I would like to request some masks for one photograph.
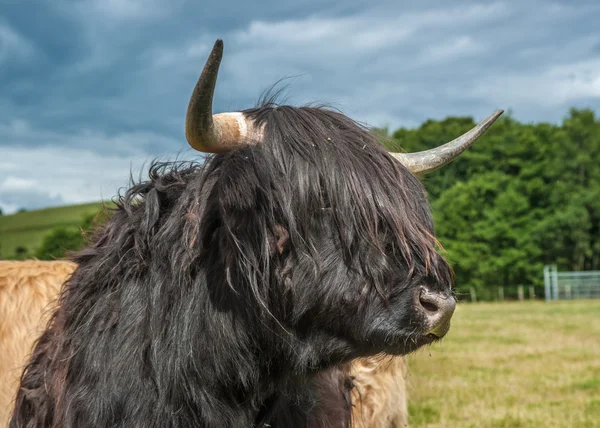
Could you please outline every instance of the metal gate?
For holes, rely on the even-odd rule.
[[[600,298],[600,271],[558,272],[556,265],[544,266],[545,298],[547,302],[553,300],[564,300],[585,299]]]

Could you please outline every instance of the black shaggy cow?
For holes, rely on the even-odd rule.
[[[192,96],[186,123],[186,135],[193,148],[212,153],[204,164],[184,163],[153,164],[148,181],[134,185],[121,197],[110,221],[97,232],[88,247],[73,258],[78,267],[63,289],[59,307],[36,346],[23,374],[10,427],[145,427],[348,427],[350,410],[348,391],[351,385],[339,365],[354,358],[381,353],[404,355],[445,335],[454,309],[452,270],[438,253],[425,190],[410,170],[422,173],[445,164],[467,147],[500,115],[500,111],[464,136],[436,150],[419,154],[391,155],[368,132],[342,114],[323,108],[278,106],[270,103],[239,113],[212,114],[212,98],[223,47],[218,40]]]

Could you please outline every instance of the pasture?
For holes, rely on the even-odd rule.
[[[600,427],[600,300],[550,303],[534,302],[459,304],[453,319],[453,326],[443,342],[419,351],[408,358],[410,371],[409,404],[411,427]]]
[[[64,206],[23,212],[10,215],[0,216],[0,259],[8,257],[14,254],[16,247],[21,246],[26,248],[31,254],[40,245],[45,235],[55,227],[61,226],[68,227],[78,227],[86,215],[93,214],[99,211],[102,206],[101,202],[87,204]]]

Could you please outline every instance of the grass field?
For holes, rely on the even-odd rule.
[[[30,254],[39,246],[42,241],[44,236],[53,228],[58,226],[77,227],[81,224],[85,215],[96,213],[101,209],[102,205],[101,203],[86,204],[58,207],[19,213],[11,215],[0,216],[0,258],[5,258],[13,255],[17,246],[23,246],[28,249]]]
[[[411,373],[409,390],[411,427],[600,427],[600,300],[563,302],[547,304],[542,302],[461,304],[457,309],[450,332],[443,342],[409,356],[408,360]]]

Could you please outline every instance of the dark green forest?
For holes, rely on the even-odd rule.
[[[472,287],[482,299],[490,299],[499,285],[514,291],[518,285],[535,286],[538,297],[543,297],[543,265],[556,264],[559,270],[600,270],[600,121],[592,111],[571,109],[561,124],[538,123],[530,124],[521,123],[506,113],[468,150],[451,164],[422,178],[429,193],[437,234],[446,256],[455,270],[458,296],[464,298]],[[470,117],[450,117],[440,121],[428,120],[417,129],[375,130],[390,151],[415,151],[428,149],[449,141],[472,128],[476,124]],[[90,228],[91,220],[88,216],[77,230],[58,229],[51,232],[35,255],[42,260],[61,257],[64,249],[77,249],[85,243],[80,234]]]
[[[455,272],[458,293],[467,293],[471,286],[480,294],[489,295],[489,289],[501,286],[513,288],[519,285],[536,285],[536,294],[543,294],[543,265],[556,264],[559,270],[600,270],[600,121],[590,109],[571,109],[561,124],[540,123],[532,124],[521,123],[506,113],[468,150],[451,164],[424,177],[423,181],[430,196],[437,235]],[[459,136],[476,124],[470,117],[452,117],[441,121],[427,121],[417,129],[400,129],[388,134],[383,143],[392,151],[404,150],[409,152],[428,149]]]

